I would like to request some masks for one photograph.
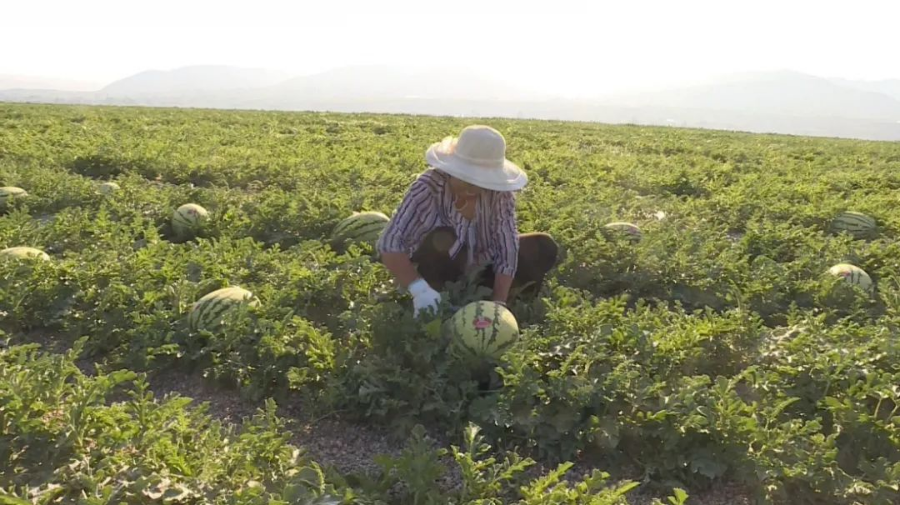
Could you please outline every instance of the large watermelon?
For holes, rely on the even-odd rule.
[[[209,215],[206,209],[199,205],[192,203],[181,205],[174,213],[172,219],[172,226],[177,236],[184,238],[191,238],[200,230],[209,219]]]
[[[101,194],[108,195],[113,193],[121,189],[117,183],[113,182],[105,182],[100,184],[98,189]]]
[[[873,287],[873,282],[869,275],[862,269],[854,265],[847,263],[842,263],[832,266],[829,270],[829,274],[843,278],[846,282],[858,285],[866,291],[871,291]]]
[[[633,242],[639,242],[642,238],[642,233],[639,227],[633,223],[623,222],[613,222],[605,225],[604,228],[614,233],[618,233],[621,236]]]
[[[207,294],[194,303],[188,318],[189,327],[193,330],[205,329],[210,331],[216,329],[221,322],[223,315],[230,309],[239,304],[245,303],[251,306],[258,306],[260,302],[250,291],[237,286],[229,286]]]
[[[517,321],[511,312],[501,304],[487,301],[477,301],[469,304],[459,309],[445,324],[445,329],[449,334],[453,346],[463,357],[481,359],[495,359],[501,356],[518,338],[519,331]]]
[[[18,246],[5,249],[0,252],[0,256],[5,258],[22,259],[39,259],[47,261],[51,258],[44,252],[35,248],[22,246]]]
[[[9,201],[16,198],[20,198],[28,196],[28,194],[24,189],[17,187],[8,186],[6,187],[0,187],[0,209],[5,209],[7,206]]]
[[[381,234],[386,227],[390,220],[386,215],[380,212],[369,211],[365,212],[355,212],[350,216],[339,222],[332,232],[332,245],[336,247],[343,247],[352,243],[361,244],[367,244],[374,248]]]
[[[857,239],[869,238],[875,235],[877,231],[877,223],[873,218],[863,213],[852,211],[847,211],[837,216],[831,223],[831,228],[834,233],[840,233],[845,232]]]

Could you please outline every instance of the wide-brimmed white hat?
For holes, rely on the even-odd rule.
[[[458,138],[449,136],[440,142],[434,144],[426,151],[426,160],[430,166],[478,187],[498,191],[516,191],[524,188],[528,180],[526,173],[515,164],[506,159],[506,143],[504,137],[496,130],[488,126],[475,125],[464,128]]]

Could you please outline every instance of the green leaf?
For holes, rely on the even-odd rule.
[[[669,496],[668,500],[671,505],[684,505],[687,501],[688,495],[683,489],[679,488],[674,488],[673,490],[674,496]]]
[[[709,458],[702,457],[696,458],[691,461],[691,467],[692,471],[697,472],[710,479],[714,479],[723,475],[728,468],[727,464]]]
[[[0,505],[32,505],[31,502],[23,499],[8,495],[0,495]]]

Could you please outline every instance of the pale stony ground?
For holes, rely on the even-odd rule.
[[[356,473],[372,474],[379,471],[374,459],[380,455],[399,455],[404,442],[379,427],[345,421],[336,416],[310,420],[304,417],[302,406],[298,404],[279,405],[279,415],[288,421],[287,428],[292,435],[291,443],[305,451],[309,458],[323,465],[334,466],[341,474]],[[153,392],[159,398],[174,394],[193,399],[195,405],[207,404],[209,415],[223,422],[237,424],[256,413],[261,404],[241,399],[238,394],[209,383],[199,376],[168,370],[161,373],[148,375],[148,381]],[[751,501],[745,491],[734,485],[726,484],[712,490],[690,495],[688,505],[749,505]],[[65,352],[66,344],[46,335],[28,335],[28,340],[51,352]],[[631,505],[650,505],[654,497],[666,500],[664,495],[652,494],[639,489],[627,494]],[[460,477],[455,464],[448,464],[447,471],[441,484],[447,489],[460,485]],[[589,465],[578,462],[569,473],[570,478],[578,478],[591,472]],[[94,370],[94,363],[84,360],[78,363],[84,373],[91,374]],[[528,473],[538,475],[554,466],[543,467],[539,461]],[[440,446],[447,447],[447,442],[437,441]]]
[[[370,474],[378,471],[374,458],[380,454],[399,455],[403,442],[384,430],[371,426],[348,422],[334,417],[304,421],[300,405],[280,405],[280,414],[291,421],[288,426],[292,434],[291,443],[304,449],[311,459],[323,465],[332,465],[342,473],[359,472]],[[180,373],[167,372],[150,379],[151,387],[157,395],[176,394],[194,399],[197,404],[208,403],[210,415],[227,422],[238,422],[253,415],[259,405],[239,399],[236,393],[232,393],[204,383],[201,378]],[[747,505],[751,503],[745,492],[735,485],[724,485],[713,490],[689,496],[688,503],[692,505]],[[650,505],[654,496],[665,500],[664,496],[649,494],[638,489],[628,494],[629,503],[636,505]],[[455,466],[451,464],[442,484],[451,488],[459,485],[460,477]],[[572,477],[587,475],[592,469],[578,464],[569,472]],[[542,470],[539,464],[531,469],[536,473]]]

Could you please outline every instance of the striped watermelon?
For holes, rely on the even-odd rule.
[[[832,221],[831,228],[834,233],[840,233],[845,232],[857,239],[869,238],[875,235],[877,231],[877,223],[873,218],[863,213],[852,211],[847,211],[839,215]]]
[[[28,194],[24,189],[17,187],[8,186],[6,187],[0,187],[0,208],[6,208],[9,201],[16,198],[20,198],[28,196]]]
[[[350,216],[339,222],[332,232],[332,245],[336,247],[344,246],[351,243],[362,244],[367,244],[374,248],[381,234],[390,220],[386,215],[380,212],[369,211],[367,212],[355,212]]]
[[[209,293],[198,300],[192,307],[188,320],[189,327],[193,330],[205,329],[214,330],[221,322],[221,318],[226,312],[237,304],[246,303],[254,307],[259,305],[259,300],[249,291],[237,286],[230,286]]]
[[[172,219],[172,227],[176,234],[180,237],[188,238],[194,236],[203,226],[208,221],[209,215],[206,209],[199,205],[191,203],[180,206],[174,213]]]
[[[113,193],[121,189],[117,183],[113,182],[105,182],[99,185],[99,191],[101,194],[108,195]]]
[[[873,282],[869,275],[862,269],[854,265],[847,263],[841,263],[831,267],[829,270],[829,274],[843,278],[846,282],[858,285],[863,289],[870,292],[873,286]]]
[[[624,237],[633,242],[639,242],[642,238],[642,233],[639,227],[634,224],[626,222],[613,222],[605,225],[604,228],[616,232],[621,233]]]
[[[457,311],[445,324],[445,331],[449,334],[454,348],[462,357],[481,359],[495,359],[500,357],[518,338],[519,331],[517,321],[511,312],[505,307],[495,302],[479,301],[468,304]]]
[[[44,252],[38,249],[29,247],[19,246],[5,249],[0,252],[0,256],[5,258],[24,259],[39,259],[49,261],[50,257]]]

